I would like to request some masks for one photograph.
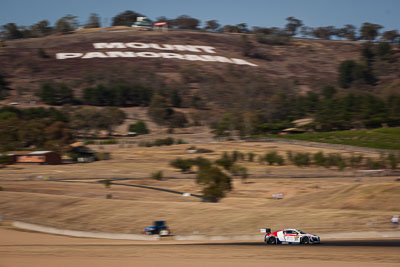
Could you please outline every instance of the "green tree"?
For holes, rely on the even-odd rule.
[[[234,164],[234,160],[231,158],[227,156],[225,156],[221,157],[222,158],[216,160],[215,163],[216,164],[222,167],[226,170],[230,170]]]
[[[84,25],[84,28],[99,28],[101,27],[100,18],[97,14],[93,13],[91,14],[90,14],[87,24]]]
[[[50,35],[52,31],[52,27],[50,25],[49,21],[45,20],[42,20],[37,23],[32,25],[31,28],[31,32],[32,36],[37,37],[41,37],[45,36]]]
[[[77,22],[77,17],[72,15],[67,15],[57,20],[57,21],[54,28],[55,32],[66,34],[64,33],[69,33],[77,29],[79,25],[78,20]]]
[[[2,31],[2,36],[3,34],[4,39],[9,40],[18,39],[23,38],[23,34],[18,26],[14,23],[9,23],[7,24],[6,24],[1,27]]]
[[[157,124],[161,125],[165,125],[168,118],[173,112],[173,110],[169,108],[165,97],[160,94],[156,93],[158,94],[154,94],[151,101],[147,112],[150,118]]]
[[[231,25],[226,25],[222,27],[222,31],[226,33],[238,33],[240,32],[237,26]]]
[[[285,28],[289,35],[294,36],[296,35],[298,30],[303,24],[301,20],[297,19],[294,17],[289,17],[285,19],[288,21],[286,25],[285,24]]]
[[[170,165],[175,168],[179,169],[183,172],[185,172],[189,171],[192,167],[192,165],[193,165],[191,160],[187,160],[180,158],[178,158],[170,162]]]
[[[325,98],[326,99],[331,99],[337,92],[336,88],[334,86],[330,85],[325,85],[327,86],[324,86],[322,90],[322,94]]]
[[[141,17],[145,16],[141,14],[134,11],[128,10],[119,14],[112,18],[112,26],[130,26],[134,24],[136,22],[137,18],[137,17]]]
[[[221,26],[218,22],[217,20],[208,20],[210,21],[206,21],[205,29],[213,32],[217,31],[220,27]]]
[[[340,38],[344,38],[350,41],[356,41],[357,39],[356,27],[354,25],[346,24],[345,27],[341,28],[337,30],[337,36]]]
[[[390,44],[386,42],[382,42],[384,43],[378,43],[376,47],[376,52],[378,57],[383,60],[387,60],[388,61],[393,62],[395,58],[393,57],[394,55],[394,53]]]
[[[103,117],[99,116],[98,111],[94,108],[81,108],[72,112],[69,119],[70,121],[70,127],[75,130],[76,134],[82,134],[87,135],[93,131],[97,131],[101,129],[103,124],[102,118]]]
[[[9,83],[6,81],[4,76],[0,73],[0,100],[4,98],[7,94],[7,90],[9,90]]]
[[[44,136],[46,137],[46,141],[44,145],[45,148],[51,150],[59,151],[63,151],[65,147],[69,144],[73,142],[73,137],[68,126],[65,122],[57,121],[56,121],[44,129]]]
[[[372,64],[374,60],[375,56],[374,47],[372,43],[370,42],[366,42],[365,44],[364,42],[361,52],[361,56],[363,61],[367,63],[368,66],[372,66]]]
[[[173,107],[180,108],[182,104],[182,99],[178,91],[176,90],[175,89],[172,93],[171,98],[171,102]]]
[[[391,31],[387,31],[383,32],[381,38],[386,41],[393,43],[394,43],[396,39],[400,37],[400,35],[398,31],[396,30],[389,30]]]
[[[99,111],[99,112],[100,121],[99,128],[107,131],[109,136],[110,135],[111,135],[115,127],[122,124],[126,118],[126,114],[121,110],[115,107],[106,107]]]
[[[381,25],[366,22],[364,23],[363,23],[360,29],[360,36],[363,40],[367,40],[372,41],[376,39],[376,38],[379,34],[379,30],[383,28]]]
[[[166,119],[170,128],[182,128],[186,126],[188,122],[188,121],[185,114],[183,112],[173,111],[172,109],[172,112]]]
[[[224,173],[217,167],[212,166],[210,167],[206,167],[200,168],[196,177],[196,182],[204,186],[203,191],[203,196],[204,200],[212,202],[217,202],[224,197],[226,192],[232,190],[231,177]]]
[[[23,147],[27,147],[31,146],[42,147],[46,139],[45,138],[44,134],[45,124],[44,124],[39,121],[35,120],[31,120],[21,124],[18,130],[18,138],[20,141]]]
[[[41,88],[37,95],[38,95],[43,102],[50,105],[54,105],[73,104],[75,101],[74,94],[72,89],[66,85],[62,83],[45,83]]]
[[[237,28],[239,33],[245,33],[249,32],[249,30],[246,23],[239,23],[241,24],[237,24],[236,27]]]
[[[170,21],[171,26],[175,28],[180,29],[196,30],[198,27],[200,23],[201,22],[197,19],[186,15],[182,15]]]
[[[19,138],[18,135],[18,131],[22,122],[17,118],[13,117],[5,120],[0,120],[0,152],[4,151],[13,150],[18,147],[20,146]]]
[[[339,77],[338,81],[339,85],[343,88],[349,88],[354,79],[353,73],[355,68],[356,68],[357,64],[355,61],[351,60],[346,60],[342,62],[339,67]]]
[[[333,35],[335,35],[336,31],[337,30],[333,27],[335,26],[328,26],[324,27],[319,27],[312,29],[312,33],[311,31],[312,36],[316,37],[317,38],[326,40],[330,40]]]

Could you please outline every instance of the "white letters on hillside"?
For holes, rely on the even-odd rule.
[[[227,58],[222,56],[218,56],[195,54],[182,54],[167,52],[165,51],[177,51],[181,52],[204,53],[215,54],[215,48],[210,46],[190,45],[183,45],[161,44],[150,43],[132,42],[128,43],[116,42],[110,43],[93,43],[93,47],[97,49],[149,49],[161,50],[164,52],[156,52],[142,51],[138,52],[128,51],[102,51],[82,53],[56,53],[56,59],[68,59],[79,58],[83,59],[104,58],[156,58],[175,59],[193,61],[214,62],[218,62],[242,65],[257,66],[257,65],[243,59],[231,58]]]

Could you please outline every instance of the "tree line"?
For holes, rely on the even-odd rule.
[[[76,137],[83,136],[90,136],[103,130],[110,134],[113,130],[115,126],[119,125],[125,120],[125,113],[117,108],[113,107],[109,107],[101,109],[91,108],[72,108],[64,107],[60,109],[50,108],[34,108],[20,109],[13,107],[5,106],[0,109],[0,152],[18,149],[27,149],[31,148],[38,149],[44,149],[65,152],[70,149],[68,145],[73,142]]]
[[[327,85],[321,94],[310,92],[304,96],[291,96],[284,93],[279,94],[275,99],[274,104],[277,108],[273,110],[268,114],[256,110],[243,113],[235,111],[228,111],[221,115],[219,119],[212,122],[211,126],[216,136],[227,136],[239,134],[241,137],[270,133],[275,134],[286,128],[296,127],[291,121],[306,117],[313,117],[313,122],[301,127],[305,130],[322,131],[330,131],[366,128],[378,128],[384,125],[393,127],[400,126],[400,95],[391,95],[387,99],[383,99],[368,93],[349,93],[343,96],[336,94],[336,90],[333,86]]]
[[[177,128],[184,127],[188,122],[185,114],[174,109],[181,107],[182,99],[179,93],[175,90],[168,92],[165,90],[159,90],[156,92],[151,88],[135,84],[119,83],[110,86],[102,85],[98,85],[94,87],[83,88],[83,96],[80,98],[76,98],[72,88],[63,83],[44,83],[36,94],[44,104],[59,106],[69,104],[79,105],[104,106],[126,107],[135,106],[139,106],[148,107],[148,114],[151,119],[159,125],[166,126],[170,128]]]
[[[362,40],[375,40],[378,36],[382,40],[390,42],[396,41],[400,36],[397,30],[390,30],[379,33],[383,26],[368,22],[363,23],[359,30],[355,25],[347,24],[340,28],[337,28],[333,26],[311,27],[304,25],[303,21],[294,17],[285,18],[287,22],[283,28],[275,27],[259,27],[255,26],[250,29],[246,23],[241,23],[233,25],[222,25],[215,19],[206,21],[202,27],[200,20],[187,15],[181,15],[175,18],[168,18],[164,16],[157,17],[154,21],[147,19],[149,23],[158,22],[167,22],[170,29],[185,30],[194,30],[225,33],[248,33],[270,35],[290,36],[291,37],[295,35],[320,39],[331,39],[334,37],[351,41]],[[91,13],[85,24],[80,24],[77,17],[69,14],[57,20],[53,27],[48,20],[42,20],[30,26],[19,26],[14,23],[7,23],[1,27],[1,38],[4,40],[9,40],[25,38],[32,38],[41,37],[56,33],[70,33],[80,28],[98,28],[102,26],[99,14]],[[112,18],[112,26],[131,26],[136,22],[138,17],[145,17],[145,15],[139,13],[131,10],[127,10],[118,14]]]

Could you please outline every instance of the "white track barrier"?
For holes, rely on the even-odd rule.
[[[34,231],[52,234],[70,236],[75,237],[94,238],[105,239],[124,240],[147,241],[156,241],[161,238],[158,236],[150,236],[134,234],[128,234],[106,233],[85,232],[83,231],[63,230],[50,227],[42,226],[17,221],[12,223],[13,226],[17,228]]]

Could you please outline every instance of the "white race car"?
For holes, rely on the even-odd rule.
[[[264,242],[269,245],[280,244],[319,244],[320,242],[320,237],[316,235],[308,234],[300,230],[296,229],[285,229],[271,233],[271,230],[267,228],[268,229],[262,229],[262,232],[265,232]]]

